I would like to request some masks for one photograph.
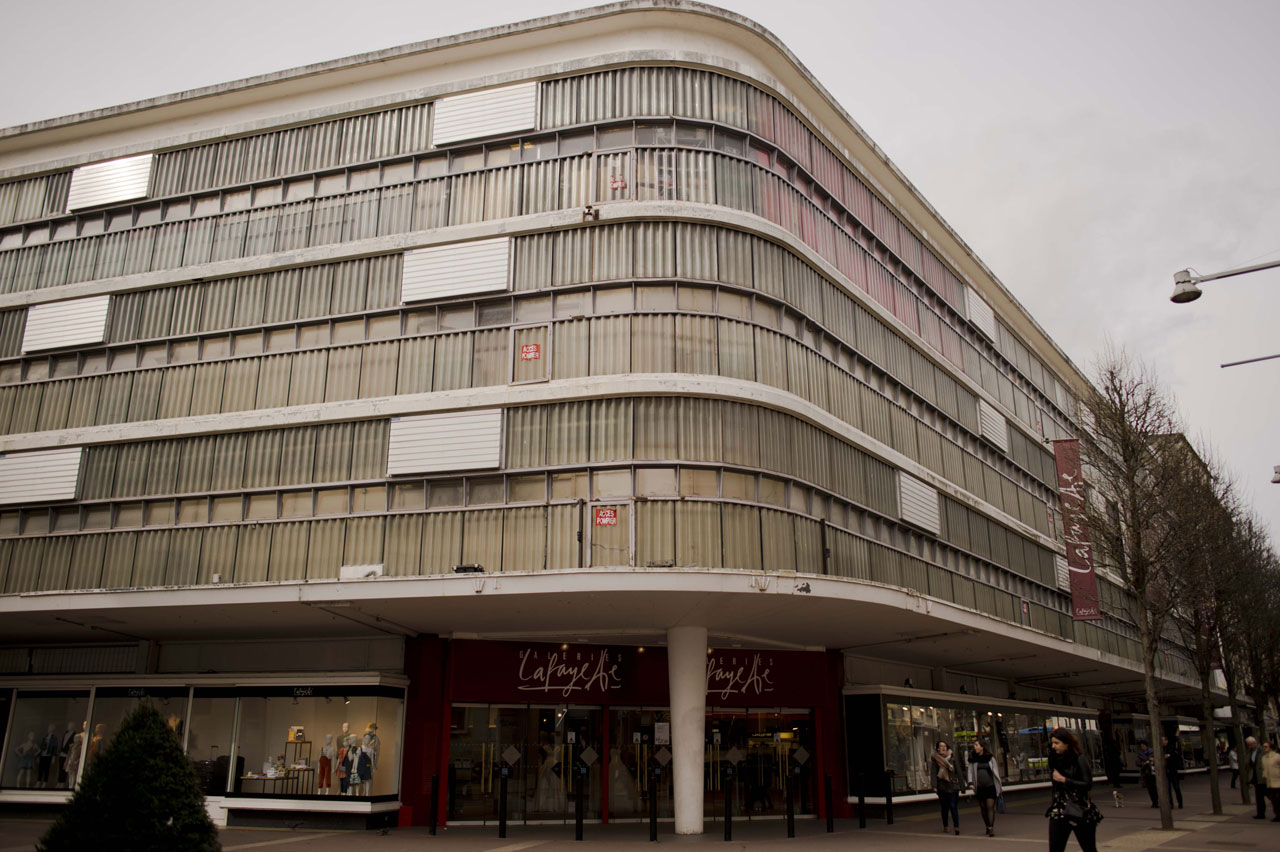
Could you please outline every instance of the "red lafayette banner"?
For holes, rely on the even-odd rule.
[[[1054,451],[1062,511],[1073,615],[1074,620],[1101,620],[1098,586],[1093,564],[1091,539],[1084,515],[1084,500],[1085,494],[1078,440],[1054,440]]]

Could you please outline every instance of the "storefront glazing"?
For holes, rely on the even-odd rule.
[[[0,786],[5,790],[71,790],[81,773],[108,745],[126,716],[144,701],[158,709],[196,767],[205,795],[320,799],[341,796],[372,801],[394,799],[398,793],[403,721],[403,687],[366,684],[334,687],[262,686],[107,686],[40,690],[0,689],[0,711],[8,722],[5,753],[0,768]]]

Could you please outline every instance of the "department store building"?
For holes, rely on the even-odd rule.
[[[314,825],[495,821],[504,773],[511,821],[644,819],[651,804],[683,834],[722,814],[726,794],[740,819],[825,812],[825,779],[843,816],[860,790],[874,802],[928,792],[926,755],[940,737],[960,746],[987,735],[1010,787],[1045,783],[1048,727],[1077,728],[1101,771],[1102,741],[1151,735],[1131,703],[1142,688],[1136,632],[1116,611],[1119,588],[1100,571],[1098,618],[1073,619],[1053,442],[1076,434],[1072,395],[1086,380],[1054,342],[782,43],[751,20],[690,1],[632,0],[0,131],[0,721],[5,722],[0,803],[59,804],[138,701],[155,703],[196,765],[215,817],[238,825],[300,819]],[[1161,685],[1171,699],[1197,692],[1184,649],[1168,644]]]

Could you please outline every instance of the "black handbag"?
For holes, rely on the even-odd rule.
[[[1085,816],[1085,810],[1081,803],[1069,796],[1063,798],[1063,813],[1064,817],[1070,820],[1082,821]]]

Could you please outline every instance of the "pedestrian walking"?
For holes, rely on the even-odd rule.
[[[1263,743],[1260,763],[1261,777],[1265,780],[1267,792],[1271,801],[1274,815],[1272,821],[1280,823],[1280,754],[1270,741]]]
[[[959,835],[958,797],[966,785],[959,773],[955,758],[946,742],[940,741],[931,757],[930,764],[931,787],[939,799],[943,833],[950,831],[948,824],[949,816],[954,829],[954,834]]]
[[[1103,816],[1091,800],[1092,768],[1075,735],[1066,729],[1057,728],[1051,733],[1049,764],[1052,771],[1052,800],[1046,815],[1049,819],[1049,852],[1064,852],[1068,840],[1073,832],[1083,852],[1097,852],[1096,829]]]
[[[1154,756],[1153,751],[1146,741],[1139,741],[1138,760],[1141,782],[1148,793],[1151,801],[1151,808],[1159,807],[1157,787],[1155,776]]]
[[[1265,819],[1268,794],[1266,782],[1261,773],[1261,763],[1262,751],[1256,738],[1250,735],[1245,741],[1246,749],[1243,769],[1242,784],[1252,785],[1255,798],[1256,813],[1253,818],[1258,819]]]
[[[967,768],[967,782],[973,789],[988,836],[994,836],[994,825],[998,799],[1002,794],[1002,783],[997,766],[985,740],[980,738],[975,742]]]
[[[1180,785],[1181,771],[1183,767],[1183,760],[1181,754],[1180,742],[1175,739],[1171,747],[1169,737],[1161,737],[1161,745],[1163,752],[1165,773],[1171,795],[1171,807],[1172,805],[1172,798],[1176,796],[1178,809],[1183,809],[1183,797]]]
[[[1119,745],[1113,737],[1104,744],[1104,768],[1109,784],[1117,790],[1121,787],[1122,755]]]
[[[1235,790],[1240,773],[1240,767],[1239,756],[1236,747],[1232,746],[1228,752],[1227,757],[1229,767],[1231,771],[1231,776],[1230,787]]]

